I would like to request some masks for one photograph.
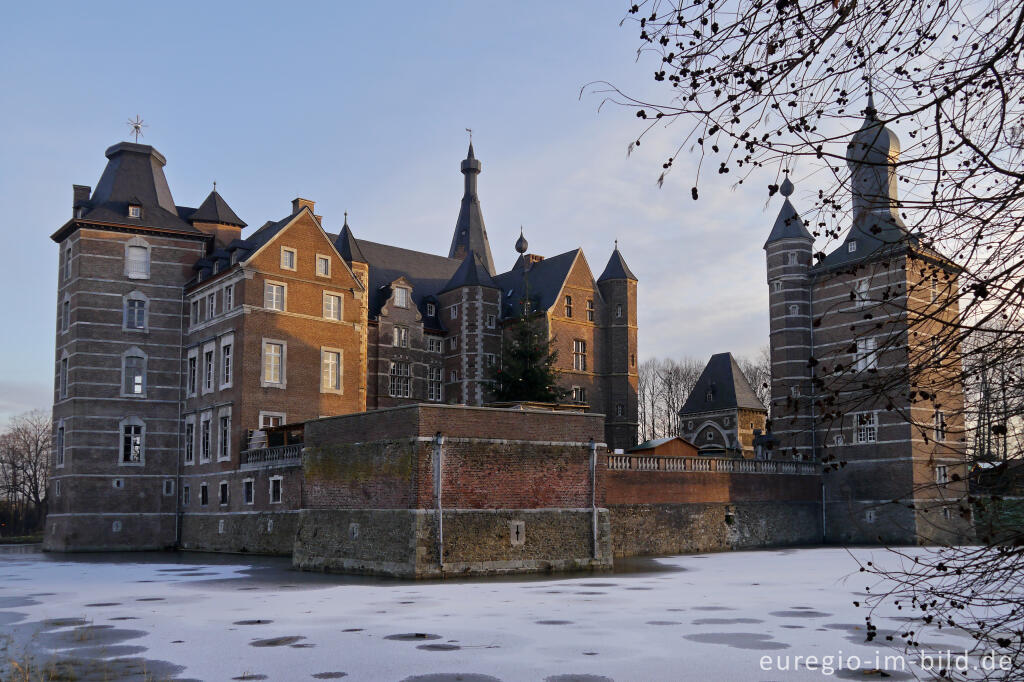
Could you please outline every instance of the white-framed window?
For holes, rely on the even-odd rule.
[[[389,395],[393,397],[406,398],[411,397],[411,386],[410,363],[404,362],[392,362],[390,367],[389,376]]]
[[[328,278],[331,276],[331,260],[329,256],[321,254],[316,254],[316,276]]]
[[[852,253],[856,252],[857,248],[857,242],[854,240],[852,240],[847,243],[848,253]]]
[[[285,388],[286,384],[286,359],[287,347],[284,341],[264,339],[263,341],[261,386]]]
[[[342,296],[337,293],[325,292],[323,294],[323,317],[330,320],[339,321],[342,319]]]
[[[271,476],[269,482],[269,493],[270,503],[275,504],[281,503],[283,499],[283,476]]]
[[[129,417],[119,422],[120,444],[120,456],[119,465],[144,465],[145,441],[145,424],[139,417]]]
[[[496,315],[492,314],[486,314],[486,324],[487,328],[492,329],[496,328]]]
[[[342,350],[333,348],[321,348],[321,392],[332,393],[341,393],[343,389],[342,378]]]
[[[453,320],[458,318],[459,308],[459,304],[454,304],[449,307],[449,317]]]
[[[234,284],[225,285],[223,292],[223,297],[224,305],[223,303],[224,312],[231,311],[234,307],[234,290],[235,288]]]
[[[408,308],[408,302],[409,290],[404,287],[396,287],[394,291],[394,301],[396,307],[404,308]]]
[[[233,335],[227,335],[220,339],[220,388],[223,389],[231,387],[233,383],[234,354]]]
[[[150,245],[143,239],[139,237],[134,237],[125,243],[125,266],[124,275],[130,279],[149,279],[150,275],[150,270],[151,252]]]
[[[587,367],[587,346],[586,341],[577,339],[573,341],[573,369],[577,371],[586,371]]]
[[[791,316],[795,316],[799,315],[800,311],[800,306],[797,304],[792,304],[788,306],[789,314]]]
[[[948,465],[938,465],[934,467],[935,469],[935,480],[937,484],[942,485],[948,484],[949,480],[948,469]]]
[[[201,321],[200,312],[200,308],[198,299],[195,299],[190,302],[190,324],[194,326]]]
[[[248,478],[243,480],[243,500],[244,504],[250,505],[254,504],[254,479]]]
[[[198,386],[198,358],[199,348],[194,348],[188,351],[187,362],[186,392],[189,397],[193,397],[196,395]]]
[[[71,304],[69,298],[66,297],[61,304],[60,313],[60,328],[62,332],[68,332],[70,325],[70,310]]]
[[[940,410],[936,410],[933,416],[933,430],[934,440],[937,442],[946,441],[946,422],[944,413]]]
[[[856,371],[863,371],[877,369],[878,363],[878,357],[875,337],[857,339],[856,344],[857,349],[854,360],[854,366]]]
[[[439,402],[443,399],[443,368],[431,365],[428,369],[428,401]]]
[[[396,325],[393,329],[393,346],[406,348],[409,347],[409,328],[405,326],[400,326]]]
[[[216,297],[215,292],[207,295],[206,299],[206,303],[207,319],[213,319],[216,315]]]
[[[227,481],[220,481],[218,488],[218,503],[222,506],[226,506],[229,502],[229,485]]]
[[[122,396],[146,398],[146,390],[147,386],[146,375],[147,355],[137,348],[133,346],[123,354],[122,361]]]
[[[194,464],[195,456],[195,415],[189,415],[185,417],[184,440],[184,465],[190,465]]]
[[[128,207],[128,217],[133,218],[141,218],[141,206],[136,204],[130,204]]]
[[[772,282],[772,292],[781,292],[783,289],[783,282],[780,280],[776,280]]]
[[[428,351],[430,352],[439,353],[443,351],[443,339],[439,337],[433,336],[428,336],[427,339]]]
[[[573,386],[571,393],[573,402],[578,403],[586,403],[586,392],[585,388],[577,386]]]
[[[568,319],[573,317],[573,300],[571,295],[565,295],[564,305],[565,315]]]
[[[61,420],[58,424],[56,431],[55,448],[55,465],[58,469],[64,467],[65,463],[66,437],[66,432],[63,420]]]
[[[436,317],[436,304],[429,302],[424,305],[427,317]]]
[[[286,421],[286,414],[279,412],[271,412],[261,411],[259,414],[259,428],[261,429],[270,428],[283,425]]]
[[[281,283],[265,282],[265,286],[264,307],[271,310],[284,311],[286,307],[286,285]]]
[[[450,371],[450,383],[454,383],[458,382],[458,371],[454,369]]]
[[[190,505],[190,485],[186,484],[182,486],[182,505],[186,507]]]
[[[932,275],[930,279],[930,302],[934,303],[939,297],[939,279],[937,275]]]
[[[285,270],[293,271],[297,270],[297,251],[293,248],[281,246],[281,268]]]
[[[208,485],[205,481],[200,486],[200,506],[207,506],[209,502],[209,498]]]
[[[593,299],[588,299],[586,309],[587,307],[587,320],[591,322],[595,321],[595,307]]]
[[[212,455],[212,412],[205,412],[200,417],[199,452],[199,459],[200,463],[206,463],[211,461]]]
[[[64,250],[63,275],[63,280],[66,282],[71,279],[72,271],[72,247],[69,243]]]
[[[798,255],[795,251],[791,251],[786,253],[786,261],[787,265],[796,265],[798,262]]]
[[[624,416],[624,405],[620,403],[619,403],[617,404],[616,405],[616,417],[620,417]]]
[[[855,442],[860,444],[877,442],[878,430],[878,421],[877,412],[868,412],[853,415],[855,423]]]
[[[174,479],[165,479],[163,482],[163,492],[164,496],[173,496],[175,492],[175,483]]]
[[[621,303],[617,304],[616,305],[616,318],[621,318],[623,315],[623,307]]]
[[[147,308],[148,300],[146,296],[140,292],[134,291],[125,296],[124,300],[123,329],[130,331],[143,331],[147,329]]]
[[[215,343],[210,343],[203,346],[202,365],[203,376],[202,381],[202,393],[206,394],[214,390],[215,382]]]
[[[855,304],[857,308],[862,308],[868,305],[869,301],[869,297],[870,279],[865,277],[857,279],[854,284],[854,294]]]
[[[230,460],[231,456],[232,424],[231,407],[224,407],[219,410],[218,431],[218,442],[217,457],[218,461],[223,461]]]

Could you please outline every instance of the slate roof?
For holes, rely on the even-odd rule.
[[[166,158],[151,146],[127,142],[122,142],[109,147],[105,152],[108,162],[89,200],[80,204],[83,211],[82,220],[133,226],[169,229],[181,232],[202,233],[183,219],[194,209],[175,206],[163,169]],[[140,205],[142,214],[140,218],[128,218],[128,207],[131,202]]]
[[[805,239],[813,242],[813,238],[787,196],[777,217],[771,232],[765,243],[764,247],[773,242],[784,239]]]
[[[727,352],[712,355],[679,413],[681,415],[727,410],[740,408],[762,410],[766,409],[759,399],[731,354]],[[709,390],[711,394],[711,400],[707,400]]]
[[[517,317],[521,311],[521,305],[528,282],[530,297],[535,311],[546,311],[554,305],[577,255],[583,255],[579,248],[536,262],[527,270],[523,265],[523,258],[518,259],[516,266],[511,271],[497,275],[492,279],[501,291],[502,301],[502,317]]]
[[[462,259],[466,253],[477,252],[490,275],[496,272],[486,232],[477,190],[477,177],[481,170],[481,162],[475,158],[472,143],[470,143],[467,158],[461,162],[461,171],[465,177],[465,189],[448,257]]]
[[[637,279],[628,267],[617,246],[616,246],[603,272],[597,281],[601,281],[617,279],[627,279],[637,281]]]
[[[356,262],[366,263],[367,261],[359,248],[358,243],[353,234],[347,222],[347,212],[341,232],[334,240],[334,245],[340,255],[349,263]]]
[[[884,255],[889,255],[907,246],[919,246],[919,238],[907,230],[902,221],[894,212],[865,213],[851,227],[842,244],[815,265],[812,271],[823,271],[854,264]],[[856,248],[852,253],[849,249],[849,243],[856,241]]]
[[[437,293],[442,293],[465,286],[478,286],[496,288],[497,286],[477,253],[471,251],[463,261],[447,284]]]
[[[191,223],[202,222],[245,227],[246,223],[239,218],[218,192],[214,189],[201,204],[188,218]]]

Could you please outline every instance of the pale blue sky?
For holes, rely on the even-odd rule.
[[[767,301],[762,246],[779,206],[766,202],[768,178],[739,187],[702,185],[701,202],[690,200],[691,165],[681,158],[661,190],[654,184],[673,138],[661,134],[627,158],[626,145],[639,131],[632,113],[609,106],[598,112],[599,97],[579,94],[583,84],[602,78],[649,93],[654,63],[635,63],[636,30],[618,26],[628,4],[605,2],[419,3],[19,3],[6,6],[0,53],[0,233],[10,255],[1,273],[10,315],[0,342],[0,417],[35,407],[49,408],[52,387],[57,247],[47,238],[70,217],[72,183],[95,185],[104,166],[106,146],[128,138],[127,120],[139,114],[148,125],[143,139],[168,157],[166,172],[176,204],[196,206],[213,183],[250,228],[286,215],[297,194],[315,200],[329,232],[338,230],[345,209],[357,237],[446,254],[463,189],[458,166],[466,151],[466,127],[473,127],[476,152],[484,164],[479,193],[497,268],[510,267],[520,223],[534,252],[550,256],[581,245],[596,277],[604,267],[615,239],[640,282],[640,357],[690,355],[703,359],[717,351],[751,354],[767,343]]]

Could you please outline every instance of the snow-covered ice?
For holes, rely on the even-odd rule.
[[[905,616],[893,610],[875,617],[881,636],[865,644],[865,609],[854,605],[872,582],[845,549],[825,548],[772,550],[619,561],[617,573],[419,582],[304,573],[291,570],[288,559],[185,553],[94,555],[48,555],[33,549],[0,551],[0,632],[6,633],[6,659],[46,661],[73,660],[84,678],[127,679],[144,668],[151,679],[281,680],[344,679],[353,680],[555,680],[693,680],[866,679],[864,671],[902,651],[883,641],[888,628],[898,628]],[[969,638],[953,631],[928,640],[936,648],[962,651]],[[887,561],[885,550],[854,550],[862,560]],[[914,661],[908,657],[906,674],[890,668],[891,679],[910,679]],[[832,676],[820,669],[826,656],[832,656]],[[797,656],[818,658],[812,667],[794,660]]]

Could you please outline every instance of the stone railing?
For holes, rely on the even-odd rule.
[[[782,460],[762,460],[708,457],[672,457],[650,456],[607,455],[607,469],[613,471],[645,471],[742,473],[814,475],[821,472],[820,464],[813,462]]]
[[[291,445],[279,446],[246,450],[241,453],[241,468],[249,468],[297,464],[301,461],[303,444],[293,444]]]

